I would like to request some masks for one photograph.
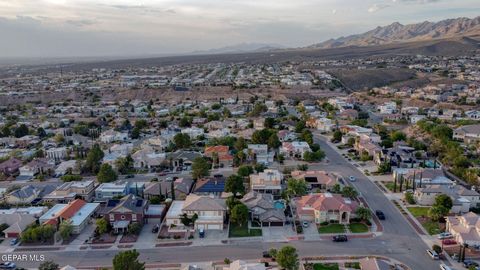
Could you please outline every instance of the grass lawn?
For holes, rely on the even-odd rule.
[[[344,233],[345,231],[344,225],[340,224],[331,224],[324,226],[320,226],[318,230],[318,232],[322,234],[323,233]]]
[[[364,233],[369,231],[368,226],[362,223],[352,223],[347,226],[349,226],[349,230],[353,233]]]
[[[260,229],[250,229],[250,231],[248,230],[248,226],[249,225],[245,224],[242,226],[241,227],[235,224],[230,224],[229,231],[229,237],[245,237],[262,236],[262,230]]]
[[[393,192],[394,188],[394,183],[392,182],[387,182],[383,181],[382,183],[386,188],[392,192]]]
[[[411,214],[415,217],[427,216],[428,210],[430,208],[426,207],[408,207],[407,209],[409,210]]]
[[[325,264],[317,263],[313,265],[314,270],[338,270],[339,268],[338,264],[336,263],[327,263]]]

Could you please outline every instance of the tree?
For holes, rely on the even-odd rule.
[[[345,187],[344,187],[342,191],[342,195],[345,197],[351,198],[355,198],[358,194],[356,190],[352,187],[351,186],[347,186]]]
[[[303,130],[300,136],[301,140],[302,139],[310,145],[314,144],[313,143],[313,135],[311,131],[307,129],[306,129],[304,130]]]
[[[29,130],[27,126],[24,124],[22,124],[16,128],[14,132],[14,136],[17,138],[19,138],[25,136],[29,134]]]
[[[449,211],[450,210],[444,207],[445,206],[438,205],[437,206],[433,206],[429,209],[427,214],[433,221],[437,221],[444,217]]]
[[[135,222],[137,223],[131,223],[128,227],[128,232],[129,234],[138,235],[140,232],[142,228],[143,227],[139,224],[141,223]]]
[[[141,131],[138,127],[134,127],[131,132],[131,135],[132,139],[138,139],[140,137],[140,133]]]
[[[407,138],[405,134],[406,133],[404,133],[400,131],[394,131],[393,133],[392,131],[391,137],[390,135],[392,141],[396,142],[397,141],[405,141]]]
[[[438,254],[439,254],[443,251],[442,250],[441,246],[435,244],[433,245],[432,246],[432,250],[436,252]]]
[[[191,146],[191,140],[189,134],[179,133],[174,136],[173,141],[177,149],[183,149],[187,148]]]
[[[65,220],[60,224],[59,231],[61,236],[64,240],[69,239],[73,232],[73,227],[70,221]]]
[[[335,194],[340,194],[342,192],[340,184],[337,183],[332,187],[331,192]]]
[[[192,177],[193,179],[197,179],[208,176],[210,173],[210,169],[211,165],[209,163],[205,158],[201,157],[196,157],[198,158],[195,158],[192,164]]]
[[[281,143],[276,133],[273,133],[269,138],[267,143],[269,148],[274,149],[278,149],[281,145]]]
[[[97,175],[97,180],[101,183],[106,183],[115,181],[117,178],[118,177],[116,173],[110,165],[106,163],[105,163],[103,164],[102,164],[99,171]]]
[[[414,204],[416,203],[413,193],[409,192],[406,192],[404,198],[405,196],[405,201],[409,204]]]
[[[135,249],[132,250],[122,251],[118,253],[117,253],[113,259],[113,269],[116,270],[144,270],[145,268],[144,263],[140,263],[138,260],[139,254]]]
[[[450,211],[453,205],[453,201],[452,201],[451,197],[445,194],[440,194],[435,197],[435,201],[433,205],[431,206],[441,206],[447,209]]]
[[[189,127],[191,126],[191,122],[190,118],[186,117],[184,117],[180,119],[179,123],[179,127]]]
[[[248,165],[243,165],[241,166],[240,166],[237,172],[238,175],[242,177],[247,177],[254,172],[253,167]]]
[[[342,140],[342,136],[343,136],[342,132],[338,130],[336,130],[333,134],[332,142],[340,142]]]
[[[297,167],[298,170],[303,171],[307,171],[309,167],[308,164],[298,164]]]
[[[40,264],[38,269],[41,270],[57,270],[59,269],[59,265],[53,261],[49,260],[50,261],[46,261]]]
[[[297,179],[291,178],[287,180],[287,190],[288,194],[295,197],[304,195],[307,193],[308,187],[306,183],[303,179]]]
[[[90,150],[87,155],[85,164],[85,168],[92,173],[97,174],[100,168],[101,159],[102,160],[104,156],[103,152],[98,144],[95,144]]]
[[[366,221],[371,219],[372,215],[371,210],[365,207],[358,207],[355,212],[356,216],[362,220]]]
[[[275,123],[275,119],[270,117],[266,117],[268,118],[265,118],[264,125],[265,128],[269,128],[270,129],[274,127]]]
[[[41,138],[47,137],[45,136],[47,135],[45,130],[41,127],[40,126],[37,130],[37,136],[39,136]]]
[[[147,127],[148,125],[147,121],[144,119],[139,119],[138,121],[137,119],[134,125],[134,127],[139,129],[140,130],[141,130]]]
[[[234,196],[237,196],[239,194],[243,195],[245,192],[245,188],[242,177],[234,174],[228,177],[225,184],[225,190],[226,192],[230,192],[234,194]]]
[[[241,226],[247,221],[248,217],[248,208],[242,203],[237,203],[230,212],[230,221],[240,226]]]
[[[299,261],[297,251],[294,247],[290,246],[285,246],[279,250],[276,255],[276,260],[281,268],[288,270],[297,270],[299,267]]]
[[[310,162],[317,162],[323,160],[325,157],[325,153],[321,150],[317,150],[316,152],[312,152],[308,151],[304,153],[303,158],[305,161]]]
[[[1,137],[9,137],[11,134],[11,130],[9,126],[5,125],[2,128],[1,133]]]
[[[236,141],[234,145],[235,150],[239,152],[240,152],[247,148],[248,146],[244,138],[243,137],[239,137]]]
[[[390,160],[389,162],[388,160],[383,162],[378,166],[377,171],[380,174],[386,174],[391,172],[391,167]]]
[[[263,129],[261,130],[256,130],[252,135],[252,143],[257,144],[267,144],[270,137],[273,133],[270,129]]]
[[[132,170],[134,165],[134,161],[130,154],[123,158],[118,158],[115,162],[116,167],[118,171],[122,174],[127,174]]]
[[[107,232],[108,232],[108,222],[103,218],[99,218],[96,220],[96,224],[97,228],[96,229],[99,234],[103,234]]]

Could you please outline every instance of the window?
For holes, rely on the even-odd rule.
[[[122,215],[121,218],[123,220],[127,219],[126,218],[125,215]]]
[[[114,219],[114,214],[110,214],[109,216],[111,221],[115,220]]]
[[[136,214],[132,214],[132,221],[136,221],[137,219],[137,215]]]

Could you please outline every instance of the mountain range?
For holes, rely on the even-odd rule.
[[[437,22],[430,22],[426,21],[421,23],[404,25],[400,23],[396,22],[384,27],[378,27],[362,34],[359,34],[327,40],[327,41],[309,46],[308,48],[334,48],[354,46],[366,46],[392,44],[396,43],[422,41],[437,39],[445,39],[461,37],[469,37],[480,36],[480,16],[472,19],[468,18],[447,19]]]

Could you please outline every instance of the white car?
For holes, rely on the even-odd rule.
[[[438,237],[438,239],[448,239],[453,237],[453,235],[449,232],[442,232],[444,233],[440,233]]]
[[[454,270],[448,266],[444,264],[440,264],[440,269],[443,270]]]
[[[357,179],[353,176],[349,176],[349,180],[352,182],[355,182],[356,180]]]

